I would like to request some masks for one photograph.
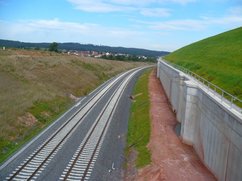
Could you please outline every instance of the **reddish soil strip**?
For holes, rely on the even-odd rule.
[[[202,163],[199,159],[193,148],[182,143],[180,139],[177,136],[174,129],[177,123],[177,121],[168,101],[163,88],[160,82],[156,77],[156,71],[153,71],[149,78],[149,90],[150,94],[151,106],[150,113],[152,122],[151,129],[152,129],[150,141],[148,147],[152,154],[152,163],[144,168],[140,169],[137,174],[135,180],[142,181],[158,181],[162,180],[175,181],[203,181],[216,180],[215,178],[209,171]]]

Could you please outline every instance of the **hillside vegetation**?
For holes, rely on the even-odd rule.
[[[63,112],[74,103],[74,98],[84,96],[104,81],[118,73],[134,67],[140,66],[144,63],[110,61],[106,60],[80,57],[69,55],[64,55],[56,53],[44,51],[24,50],[0,50],[0,162],[4,159],[21,145],[59,116]]]
[[[154,57],[167,55],[170,52],[164,51],[157,51],[144,49],[136,48],[115,47],[106,46],[102,45],[84,44],[76,43],[58,43],[59,47],[59,49],[83,51],[91,51],[102,52],[117,53],[128,54],[138,56],[142,56]],[[50,45],[50,43],[30,43],[17,41],[5,40],[0,39],[0,47],[2,46],[14,48],[36,48],[40,49],[41,48],[48,49]]]
[[[192,44],[182,48],[164,57],[169,61],[184,67],[196,73],[222,88],[233,95],[238,97],[238,98],[242,99],[242,27],[236,29],[211,37]]]

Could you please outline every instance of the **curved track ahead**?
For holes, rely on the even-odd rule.
[[[125,133],[127,128],[128,110],[130,102],[128,98],[136,77],[145,68],[137,68],[119,75],[108,81],[102,85],[93,92],[79,102],[33,141],[0,167],[0,180],[108,180],[119,180],[121,176],[122,158],[122,154],[125,141]]]

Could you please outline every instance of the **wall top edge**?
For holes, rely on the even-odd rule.
[[[228,102],[230,101],[219,101],[221,100],[221,96],[217,93],[214,91],[208,91],[209,88],[205,85],[203,85],[200,83],[194,78],[175,68],[167,63],[161,58],[159,58],[158,61],[160,63],[172,69],[172,70],[177,72],[179,76],[184,77],[185,77],[185,81],[184,81],[189,87],[193,87],[198,89],[211,98],[215,103],[221,107],[227,112],[238,119],[242,124],[242,109],[238,108],[236,109]],[[239,109],[241,110],[238,110]]]

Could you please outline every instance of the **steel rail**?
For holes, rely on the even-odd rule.
[[[66,127],[75,116],[79,113],[95,98],[106,88],[106,89],[100,96],[90,107],[79,120],[66,134],[52,150],[48,155],[42,162],[33,172],[26,180],[31,180],[34,176],[42,167],[56,151],[63,143],[66,139],[80,123],[83,119],[97,103],[120,79],[131,72],[136,70],[138,68],[134,69],[133,69],[122,74],[107,85],[103,87],[96,93],[90,98],[90,100],[85,103],[79,110],[75,112],[73,116],[68,119],[62,126],[51,135],[49,139],[45,141],[42,145],[35,150],[33,154],[29,156],[27,160],[16,169],[14,173],[10,174],[11,175],[6,178],[8,180],[14,180],[17,175],[37,156],[48,144],[49,143]]]
[[[96,153],[98,150],[98,148],[102,141],[105,133],[110,122],[113,114],[117,106],[118,102],[117,100],[115,104],[115,105],[112,110],[110,116],[109,114],[108,120],[105,125],[104,129],[103,129],[100,137],[94,151],[84,172],[83,176],[81,180],[84,181],[86,176],[88,173],[88,171],[92,163]],[[118,100],[121,98],[122,94],[123,93],[121,93],[118,98]],[[129,84],[128,83],[127,81],[125,85]],[[121,91],[123,92],[125,88]]]
[[[61,180],[69,180],[68,176],[69,177],[71,177],[71,174],[73,169],[79,161],[81,154],[83,154],[84,150],[88,144],[88,143],[92,141],[91,138],[96,136],[95,133],[99,131],[98,128],[102,126],[102,118],[103,116],[106,112],[112,101],[115,101],[115,103],[111,110],[111,111],[108,116],[107,120],[104,120],[104,125],[98,138],[97,142],[93,146],[94,148],[90,158],[88,162],[82,175],[79,175],[79,180],[85,180],[86,177],[88,173],[88,171],[92,164],[99,147],[104,137],[107,130],[108,125],[109,125],[113,114],[116,108],[120,98],[129,81],[140,69],[135,71],[122,81],[118,87],[114,92],[105,105],[100,114],[93,125],[93,126],[89,131],[86,137],[83,141],[85,142],[83,143],[82,143],[77,151],[79,151],[74,154],[74,159],[73,159],[70,164],[70,161],[67,167],[64,171],[64,173],[60,179]],[[117,96],[117,98],[116,99],[113,97]]]

